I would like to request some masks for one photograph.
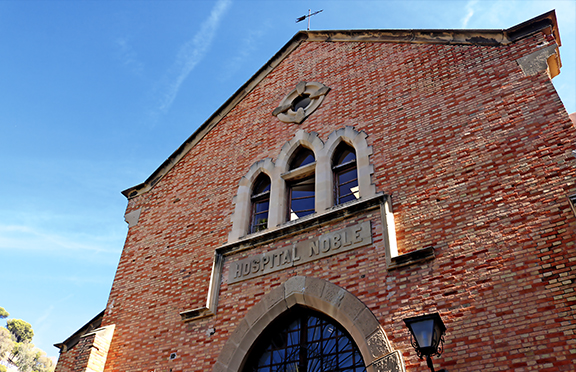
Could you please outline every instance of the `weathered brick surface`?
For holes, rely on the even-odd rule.
[[[129,201],[127,212],[143,208],[137,225],[130,228],[102,324],[117,325],[105,371],[211,371],[225,344],[250,308],[269,292],[296,274],[328,280],[358,297],[376,316],[395,350],[401,350],[408,371],[425,369],[425,364],[415,357],[402,318],[439,311],[448,329],[444,354],[434,362],[451,371],[498,371],[509,370],[572,371],[576,369],[576,283],[576,220],[565,196],[575,193],[576,160],[571,154],[576,142],[576,131],[545,72],[525,78],[515,60],[532,52],[546,37],[538,33],[508,46],[480,46],[343,42],[337,43],[303,42],[177,164],[152,190]],[[277,155],[298,129],[316,133],[325,141],[331,132],[346,126],[367,132],[377,191],[392,195],[399,254],[434,245],[436,256],[434,260],[387,272],[380,212],[373,210],[226,258],[217,315],[189,323],[182,323],[179,312],[205,305],[214,250],[227,242],[238,182],[254,162]],[[372,221],[373,245],[235,284],[227,284],[229,262],[364,221]],[[320,108],[301,125],[282,123],[270,114],[280,101],[300,81],[318,81],[332,88]]]
[[[74,348],[64,353],[60,354],[55,368],[55,372],[70,372],[74,371],[74,367],[78,364],[79,356],[83,350],[81,347],[74,347]]]
[[[74,343],[74,338],[66,340],[61,346],[61,353],[55,370],[59,372],[103,372],[115,327],[110,325],[108,327],[79,331],[84,333],[77,339],[77,343]],[[91,323],[98,323],[101,319],[95,318]]]
[[[86,337],[81,338],[79,342],[74,347],[74,348],[60,355],[55,372],[83,372],[87,370],[89,363],[91,354],[94,350],[96,335],[91,335]]]

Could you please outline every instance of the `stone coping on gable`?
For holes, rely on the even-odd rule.
[[[497,30],[359,30],[311,31],[299,31],[263,66],[247,81],[219,108],[167,159],[142,183],[122,191],[127,200],[148,192],[161,179],[208,133],[273,70],[303,42],[307,41],[330,42],[384,42],[430,44],[455,44],[493,46],[510,44],[539,32],[543,32],[548,35],[552,34],[557,44],[561,46],[555,11],[553,10],[507,29]],[[559,53],[557,53],[558,69],[561,65]]]
[[[102,310],[101,312],[79,329],[70,336],[63,342],[54,344],[54,346],[58,348],[61,353],[65,352],[73,348],[79,341],[82,337],[91,332],[101,327],[102,321],[104,316],[105,310]]]

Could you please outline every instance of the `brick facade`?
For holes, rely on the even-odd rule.
[[[382,40],[363,40],[351,31],[347,40],[321,41],[319,32],[300,33],[232,99],[226,114],[204,126],[184,145],[144,184],[129,190],[127,214],[138,213],[130,228],[101,325],[115,327],[105,367],[96,371],[160,371],[165,372],[231,370],[234,357],[225,352],[250,347],[237,340],[246,340],[250,330],[239,328],[258,309],[268,303],[274,290],[283,289],[297,277],[308,283],[325,283],[358,300],[377,321],[373,328],[387,337],[389,351],[396,350],[400,360],[392,368],[373,355],[369,370],[426,370],[425,363],[416,357],[403,318],[439,311],[447,328],[444,352],[434,363],[451,371],[501,371],[505,370],[576,371],[576,218],[567,197],[576,193],[576,131],[545,70],[527,76],[517,61],[538,51],[541,45],[555,43],[556,23],[541,24],[552,17],[548,14],[531,21],[531,30],[506,43],[470,40],[447,42],[440,37],[417,42],[393,39],[394,33],[381,32]],[[339,208],[317,211],[314,216],[229,242],[238,184],[254,163],[270,158],[274,163],[284,147],[300,129],[326,142],[331,134],[347,126],[364,133],[372,152],[369,158],[376,197]],[[365,221],[371,224],[372,244],[234,283],[228,283],[230,266],[239,260],[315,238]],[[331,89],[320,106],[301,124],[285,123],[270,114],[300,81],[320,82]],[[291,298],[350,321],[348,332],[370,339],[359,313],[346,313],[343,304],[305,286],[300,297],[280,296],[284,304]],[[425,258],[392,267],[382,203],[390,200],[399,259],[428,250]],[[200,318],[184,321],[180,313],[206,308],[215,253],[221,251],[221,270],[215,293],[215,308]],[[87,338],[60,356],[57,372],[77,371],[71,361],[80,358]],[[263,310],[258,317],[271,315]]]

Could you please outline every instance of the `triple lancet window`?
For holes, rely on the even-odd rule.
[[[376,195],[376,187],[370,180],[374,169],[369,160],[372,150],[366,140],[367,136],[365,132],[357,131],[352,127],[345,127],[332,132],[324,143],[315,132],[309,133],[299,129],[292,139],[283,146],[276,159],[267,158],[254,162],[245,176],[241,178],[238,192],[235,198],[235,211],[232,217],[232,230],[229,235],[229,241],[233,242],[247,235],[271,228],[281,227],[285,223],[328,211],[333,207],[363,198],[369,198]]]
[[[281,176],[286,181],[287,195],[287,202],[286,221],[292,221],[316,212],[316,179],[315,175],[316,167],[316,159],[313,151],[304,147],[299,147],[294,153],[289,163],[289,171]],[[356,157],[356,152],[352,146],[343,142],[336,148],[332,159],[333,197],[332,205],[338,205],[360,198]],[[251,198],[252,206],[250,233],[257,232],[267,228],[268,216],[270,205],[270,178],[264,174],[260,174],[255,181]]]

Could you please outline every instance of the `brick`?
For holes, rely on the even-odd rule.
[[[299,301],[317,310],[340,311],[354,318],[355,335],[371,355],[374,370],[423,370],[424,363],[416,358],[403,318],[439,311],[447,328],[443,355],[434,364],[453,371],[574,370],[574,326],[569,317],[576,308],[576,249],[576,218],[565,196],[576,194],[574,146],[576,131],[545,72],[525,77],[516,60],[537,50],[551,36],[536,32],[507,45],[482,45],[376,42],[323,42],[304,40],[282,60],[148,191],[129,199],[127,213],[132,219],[102,324],[116,326],[104,371],[219,371],[243,359],[241,340],[255,338],[264,327]],[[368,143],[372,185],[378,193],[391,195],[398,252],[402,254],[433,246],[435,258],[388,271],[382,217],[378,209],[353,211],[272,240],[253,240],[239,251],[225,255],[216,315],[184,324],[178,313],[205,306],[215,250],[227,246],[238,186],[253,164],[268,158],[275,162],[283,147],[301,130],[325,142],[336,133],[350,132],[349,126],[361,134]],[[372,227],[373,244],[233,284],[226,282],[231,263],[368,221]],[[299,81],[317,81],[331,88],[319,108],[300,125],[283,123],[270,114]],[[61,355],[56,372],[72,371],[87,360],[89,341],[83,341]],[[179,358],[167,360],[172,351]],[[380,339],[369,338],[380,331]]]

